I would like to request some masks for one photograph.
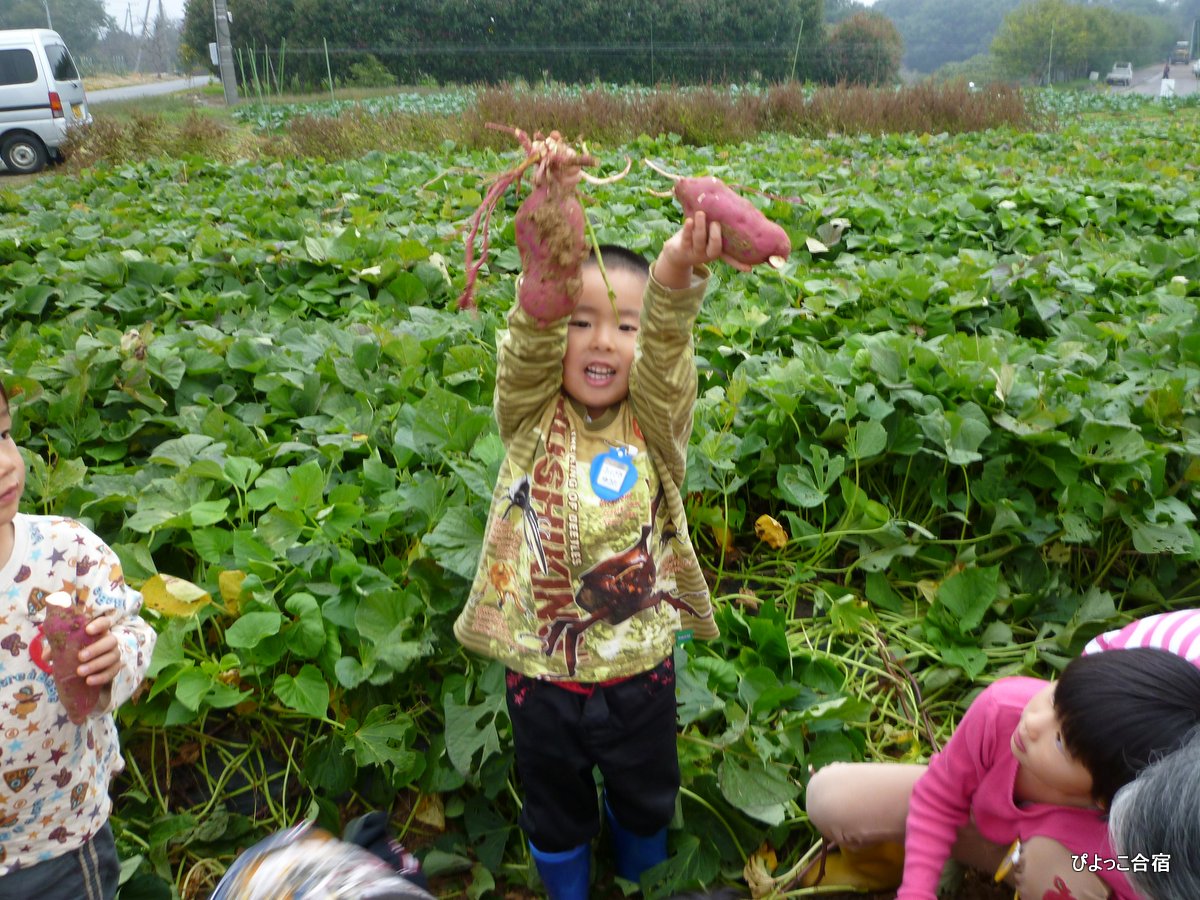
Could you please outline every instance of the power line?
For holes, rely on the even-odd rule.
[[[647,44],[623,44],[519,45],[511,44],[447,45],[408,47],[384,46],[328,47],[328,54],[335,55],[370,53],[376,55],[430,55],[496,53],[509,54],[584,53],[677,52],[773,52],[786,51],[791,55],[791,45],[769,43],[714,44],[679,43]],[[297,48],[288,43],[287,54],[325,54],[325,48]]]

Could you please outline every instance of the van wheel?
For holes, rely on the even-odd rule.
[[[21,174],[29,174],[38,172],[46,166],[48,159],[47,151],[42,143],[37,137],[30,135],[14,135],[5,139],[0,149],[0,156],[8,170]]]

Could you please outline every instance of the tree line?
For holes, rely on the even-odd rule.
[[[1176,39],[1177,27],[1170,18],[1121,11],[1108,6],[1082,5],[1061,0],[1038,0],[1020,6],[1006,17],[992,45],[992,54],[1006,73],[1039,81],[1058,81],[1087,77],[1092,71],[1103,75],[1116,60],[1131,60],[1136,64],[1163,59]]]
[[[918,72],[933,73],[945,65],[992,53],[1003,76],[1044,79],[1048,63],[1064,78],[1106,70],[1115,59],[1147,61],[1165,57],[1168,47],[1191,34],[1191,22],[1200,15],[1200,0],[1098,0],[1071,3],[1064,0],[881,0],[871,9],[891,19],[905,42],[904,67]],[[1051,33],[1062,54],[1050,47]]]
[[[494,83],[508,80],[637,83],[782,80],[889,82],[897,76],[903,44],[888,20],[862,10],[829,27],[824,20],[824,0],[764,0],[745,8],[720,0],[629,0],[620,4],[599,0],[281,0],[228,0],[234,50],[262,53],[285,70],[286,83],[299,89],[318,86],[330,77],[343,84],[357,71],[380,67],[399,83]],[[181,39],[194,59],[207,60],[209,42],[215,40],[211,0],[188,0]]]
[[[0,26],[7,29],[46,28],[51,25],[62,37],[73,53],[85,53],[93,47],[105,32],[115,24],[106,11],[102,0],[48,0],[45,4],[40,0],[0,0]]]

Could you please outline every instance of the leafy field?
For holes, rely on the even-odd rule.
[[[851,757],[920,759],[941,743],[972,693],[1001,674],[1048,674],[1109,623],[1152,609],[1196,604],[1200,591],[1195,513],[1200,472],[1200,192],[1191,153],[1200,134],[1196,108],[1059,113],[1058,131],[811,138],[769,136],[741,145],[692,148],[669,136],[589,148],[615,171],[627,156],[748,186],[798,248],[782,273],[720,270],[696,334],[701,381],[688,479],[689,516],[715,593],[722,640],[680,649],[683,787],[672,855],[648,892],[739,879],[745,860],[767,841],[785,871],[812,843],[801,796],[808,766]],[[509,206],[499,211],[478,316],[452,311],[463,280],[461,229],[493,176],[517,157],[447,145],[441,153],[372,154],[346,162],[158,160],[85,170],[0,193],[0,368],[17,404],[16,438],[30,462],[26,509],[80,516],[116,547],[131,583],[144,587],[160,637],[147,694],[119,714],[129,769],[118,784],[117,835],[131,878],[122,897],[204,896],[239,846],[307,814],[332,826],[368,806],[386,806],[446,896],[481,896],[534,879],[520,839],[500,669],[460,651],[449,632],[472,573],[501,448],[490,417],[495,330],[511,300],[518,262]],[[661,177],[638,164],[625,181],[588,190],[597,237],[652,254],[679,222]],[[778,550],[757,538],[754,524],[767,513],[788,535]],[[194,596],[156,575],[184,577],[202,588]]]

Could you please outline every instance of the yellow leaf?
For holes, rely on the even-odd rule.
[[[439,794],[420,794],[414,815],[417,820],[439,831],[445,831],[445,812],[443,803]]]
[[[755,530],[757,537],[774,549],[782,549],[787,545],[789,538],[782,525],[770,515],[764,514],[755,521]]]
[[[778,866],[777,854],[769,843],[765,842],[755,851],[754,855],[763,858],[768,870],[773,872]]]
[[[1183,475],[1183,479],[1190,482],[1200,481],[1200,456],[1196,456],[1191,459],[1188,466]]]
[[[240,570],[224,570],[217,576],[222,600],[231,613],[236,615],[239,610],[242,587],[246,574]]]
[[[725,524],[712,524],[710,527],[715,540],[721,548],[728,552],[734,550],[733,536],[731,531]]]
[[[917,587],[923,597],[927,602],[932,604],[936,601],[938,592],[940,585],[939,581],[928,579],[922,579],[917,582]]]
[[[142,585],[141,592],[146,605],[169,617],[184,617],[194,615],[203,607],[212,602],[211,595],[196,585],[184,579],[169,575],[158,574],[153,576]]]
[[[765,843],[747,858],[743,871],[743,875],[751,891],[751,896],[755,898],[764,898],[776,894],[777,880],[771,876],[777,865],[776,855],[770,845]]]
[[[886,724],[877,738],[879,746],[888,748],[888,758],[901,758],[906,762],[918,762],[923,751],[919,734],[913,727],[901,728]]]
[[[1070,562],[1071,558],[1071,548],[1061,542],[1054,542],[1046,551],[1046,557],[1052,562],[1059,565],[1064,565]]]
[[[258,709],[258,702],[252,699],[248,699],[239,703],[234,707],[234,711],[237,715],[245,717],[253,714]]]

